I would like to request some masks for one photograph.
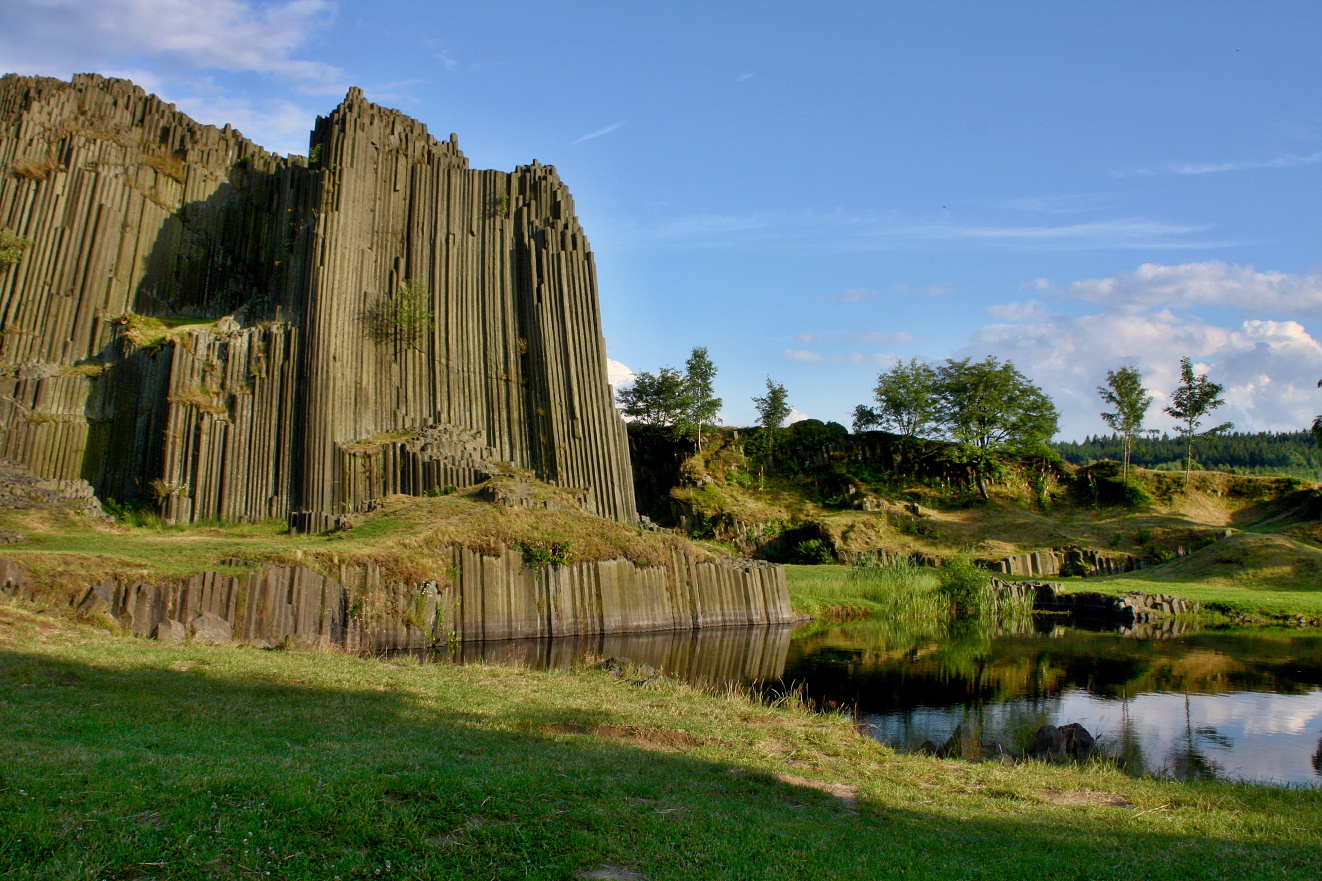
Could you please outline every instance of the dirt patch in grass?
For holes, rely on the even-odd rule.
[[[1076,806],[1130,808],[1135,807],[1134,803],[1118,793],[1099,791],[1065,790],[1046,788],[1037,790],[1033,793],[1045,803],[1061,806]]]
[[[832,783],[806,778],[782,772],[776,772],[773,776],[779,781],[788,785],[813,789],[827,794],[839,799],[846,808],[851,811],[856,811],[858,806],[858,789],[855,785]]]
[[[597,869],[591,870],[584,870],[574,873],[576,877],[582,879],[593,879],[593,881],[645,881],[645,876],[635,871],[625,868],[605,865]]]
[[[684,731],[646,728],[613,724],[584,725],[568,724],[554,724],[539,729],[544,733],[553,734],[590,735],[606,739],[626,742],[644,749],[663,751],[680,751],[701,746],[709,742],[707,739]]]

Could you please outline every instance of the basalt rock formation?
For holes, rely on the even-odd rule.
[[[454,548],[449,563],[457,576],[447,582],[398,582],[373,564],[341,564],[330,576],[303,566],[269,566],[241,573],[207,571],[164,584],[112,579],[89,586],[78,607],[83,614],[107,616],[129,632],[163,641],[240,642],[262,646],[333,646],[356,652],[430,647],[448,642],[589,636],[635,632],[683,631],[715,626],[785,624],[791,621],[784,569],[771,563],[737,560],[697,561],[676,553],[669,566],[639,566],[626,560],[591,561],[563,566],[532,567],[517,549],[492,557]],[[0,557],[0,601],[36,595],[32,581],[20,564]]]
[[[127,81],[84,75],[65,81],[12,75],[0,80],[0,228],[31,242],[16,263],[0,265],[0,451],[48,480],[87,480],[100,498],[156,503],[169,522],[287,518],[300,529],[322,531],[390,492],[416,494],[473,484],[513,466],[555,485],[580,489],[586,510],[625,522],[637,520],[626,439],[607,381],[592,253],[555,168],[534,163],[509,172],[470,169],[454,138],[440,142],[414,119],[367,102],[357,89],[312,131],[308,158],[274,156],[231,129],[201,125]]]

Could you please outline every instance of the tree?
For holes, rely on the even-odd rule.
[[[937,371],[929,365],[914,358],[907,363],[899,362],[889,370],[879,374],[874,391],[876,408],[860,405],[855,408],[853,422],[855,432],[876,426],[908,438],[930,434],[940,422],[941,407],[937,395]]]
[[[675,426],[683,421],[690,408],[687,393],[686,377],[674,368],[663,367],[656,373],[643,372],[636,375],[632,384],[617,392],[617,401],[624,415],[645,424],[668,426]]]
[[[708,356],[707,347],[694,347],[686,364],[686,383],[689,408],[686,421],[696,427],[698,448],[702,443],[702,425],[714,421],[723,403],[721,399],[714,397],[714,380],[717,370]]]
[[[393,296],[382,296],[364,314],[370,337],[379,344],[393,341],[421,351],[420,344],[424,338],[434,327],[434,320],[431,308],[431,294],[421,281],[403,281]]]
[[[791,409],[787,402],[787,391],[783,385],[775,382],[768,376],[766,382],[767,393],[765,397],[753,397],[752,400],[759,415],[759,425],[765,429],[776,431],[781,428]]]
[[[1043,446],[1058,430],[1058,412],[1051,400],[1008,361],[1000,362],[990,356],[980,362],[948,359],[936,371],[936,401],[946,433],[953,439],[985,451],[998,449],[1021,451]]]
[[[1127,481],[1133,441],[1142,431],[1142,425],[1152,400],[1143,385],[1141,373],[1133,365],[1126,365],[1115,371],[1108,371],[1106,387],[1098,386],[1097,390],[1104,403],[1114,408],[1115,412],[1103,412],[1101,416],[1104,422],[1123,438],[1123,480]]]
[[[645,372],[637,374],[632,385],[617,392],[616,399],[624,415],[642,423],[672,427],[677,438],[697,432],[700,447],[702,426],[713,422],[722,404],[721,399],[714,397],[712,385],[716,371],[704,347],[694,347],[686,364],[686,371],[682,373],[674,368],[664,366],[656,374]]]
[[[1195,375],[1190,358],[1181,358],[1181,382],[1173,394],[1171,405],[1164,408],[1165,412],[1177,420],[1176,430],[1186,446],[1184,484],[1187,488],[1193,461],[1193,446],[1195,439],[1221,433],[1233,429],[1233,423],[1228,422],[1200,432],[1203,419],[1212,411],[1225,403],[1221,396],[1223,385],[1212,382],[1204,375]]]
[[[1311,432],[1319,448],[1322,449],[1322,415],[1318,415],[1314,420],[1311,426]],[[1318,380],[1318,387],[1322,387],[1322,380]]]

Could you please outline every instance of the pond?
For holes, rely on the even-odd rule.
[[[1015,750],[1026,747],[1041,724],[1080,723],[1099,739],[1099,747],[1131,771],[1184,779],[1212,778],[1289,785],[1322,785],[1322,636],[1315,631],[1199,631],[1173,628],[1135,632],[1098,632],[1041,616],[1012,632],[977,625],[954,630],[875,620],[833,626],[726,628],[677,633],[629,634],[554,640],[517,640],[453,645],[436,658],[456,662],[516,662],[537,669],[572,666],[594,658],[622,657],[703,686],[749,685],[774,692],[797,687],[818,706],[851,712],[861,731],[901,750],[916,749],[926,741],[942,744],[961,722]]]

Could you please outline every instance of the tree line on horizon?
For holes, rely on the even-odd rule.
[[[1233,422],[1204,426],[1212,412],[1224,404],[1223,386],[1196,372],[1189,357],[1180,359],[1181,379],[1163,413],[1175,420],[1176,439],[1144,426],[1152,399],[1137,368],[1128,364],[1110,372],[1097,392],[1108,409],[1099,415],[1113,434],[1093,437],[1082,443],[1050,443],[1058,428],[1058,411],[1050,398],[1008,361],[989,356],[979,362],[969,358],[930,363],[914,358],[879,373],[871,402],[854,407],[852,431],[882,430],[905,438],[947,441],[971,447],[979,453],[1055,454],[1079,465],[1107,457],[1121,461],[1126,482],[1130,465],[1184,471],[1186,484],[1195,465],[1195,443],[1210,467],[1244,473],[1280,473],[1283,469],[1299,476],[1320,476],[1317,448],[1322,446],[1322,415],[1305,432],[1294,433],[1231,434]],[[705,347],[694,347],[683,371],[668,367],[637,374],[634,383],[616,393],[624,415],[640,423],[670,427],[675,437],[696,437],[700,447],[703,424],[713,424],[723,402],[712,391],[717,370]],[[785,386],[767,376],[765,396],[751,398],[759,415],[759,425],[773,442],[791,411]],[[762,443],[768,453],[774,452],[776,443]]]

